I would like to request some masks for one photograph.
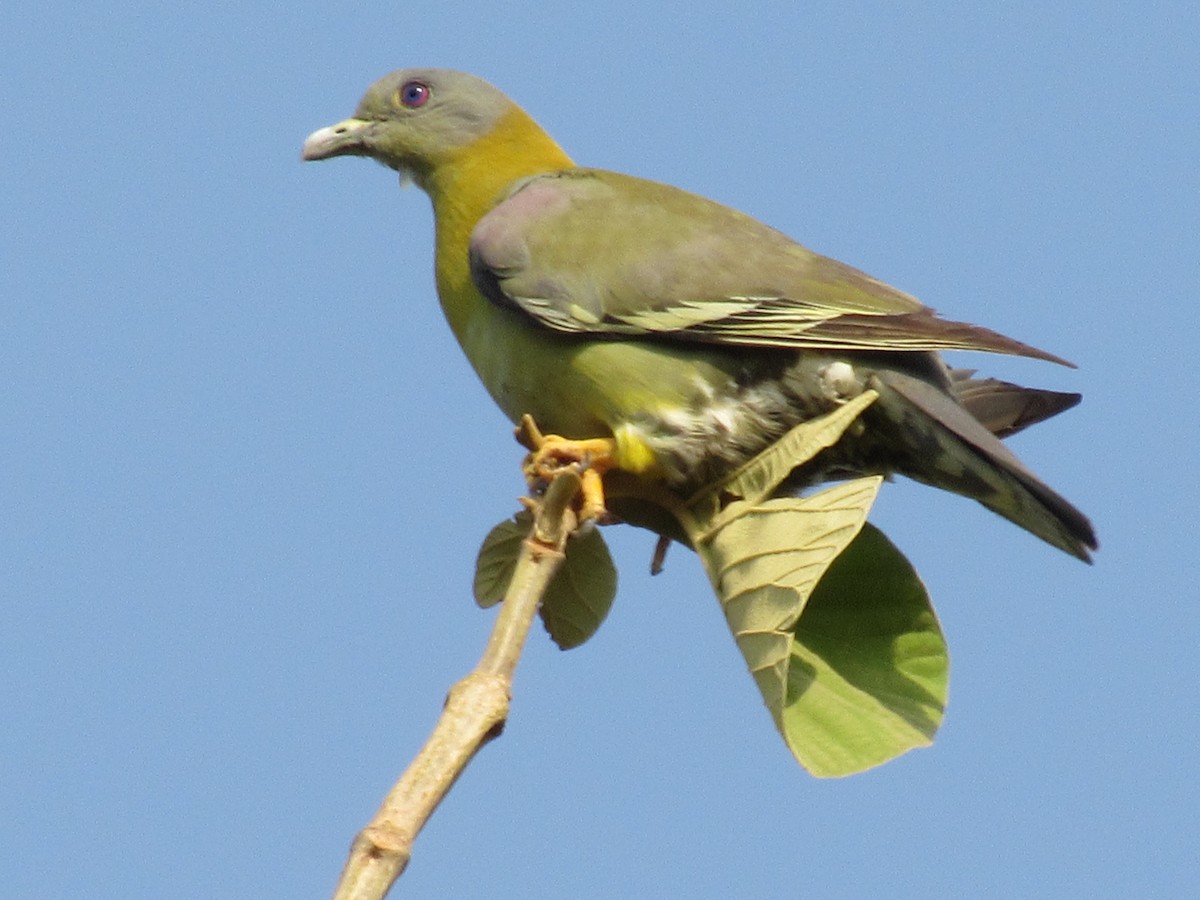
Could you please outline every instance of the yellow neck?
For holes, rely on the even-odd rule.
[[[487,134],[469,145],[452,151],[434,165],[419,181],[433,203],[436,232],[436,272],[438,289],[446,317],[460,342],[479,303],[488,303],[474,287],[470,275],[467,251],[470,234],[476,224],[518,180],[542,173],[572,167],[572,161],[551,137],[522,110],[513,106]]]

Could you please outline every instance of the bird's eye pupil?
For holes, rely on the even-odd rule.
[[[412,81],[404,84],[399,91],[399,98],[402,104],[409,108],[417,108],[424,105],[429,98],[430,92],[428,85],[422,82]]]

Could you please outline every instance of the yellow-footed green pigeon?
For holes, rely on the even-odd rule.
[[[1078,395],[1026,389],[947,368],[938,351],[974,349],[1065,362],[1057,357],[984,328],[940,318],[916,299],[844,264],[816,254],[775,229],[723,205],[670,186],[617,173],[578,167],[534,120],[499,90],[475,76],[450,70],[418,68],[395,71],[371,85],[351,118],[312,133],[303,145],[304,160],[350,155],[370,157],[415,181],[432,199],[436,231],[436,280],[442,306],[455,336],[492,397],[514,422],[529,413],[543,430],[582,443],[593,469],[685,497],[758,454],[798,423],[823,415],[869,387],[879,393],[853,429],[799,472],[792,487],[846,475],[898,473],[974,499],[1049,543],[1085,561],[1098,542],[1088,518],[1029,471],[998,438],[1078,403]]]

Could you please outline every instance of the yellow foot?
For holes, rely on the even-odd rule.
[[[575,466],[582,479],[580,521],[594,520],[603,523],[610,518],[606,508],[602,478],[605,473],[615,467],[616,442],[610,438],[574,440],[555,435],[542,435],[530,418],[526,416],[517,432],[518,440],[531,450],[523,465],[524,474],[532,489],[543,487],[559,469],[568,466]]]

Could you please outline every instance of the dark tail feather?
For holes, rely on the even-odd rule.
[[[1076,396],[1042,392],[985,380],[955,379],[968,387],[963,404],[926,381],[898,371],[881,370],[872,384],[881,394],[871,409],[889,419],[892,428],[907,444],[903,463],[897,471],[924,482],[974,499],[1051,544],[1088,563],[1098,544],[1092,525],[1084,515],[1030,472],[988,428],[995,427],[999,434],[1008,434],[1078,403]],[[987,426],[972,415],[978,408],[983,413]]]
[[[955,396],[973,417],[999,438],[1006,438],[1031,425],[1036,424],[1077,405],[1082,399],[1080,394],[1059,392],[1025,387],[991,378],[973,379],[974,370],[952,369],[949,373]]]

